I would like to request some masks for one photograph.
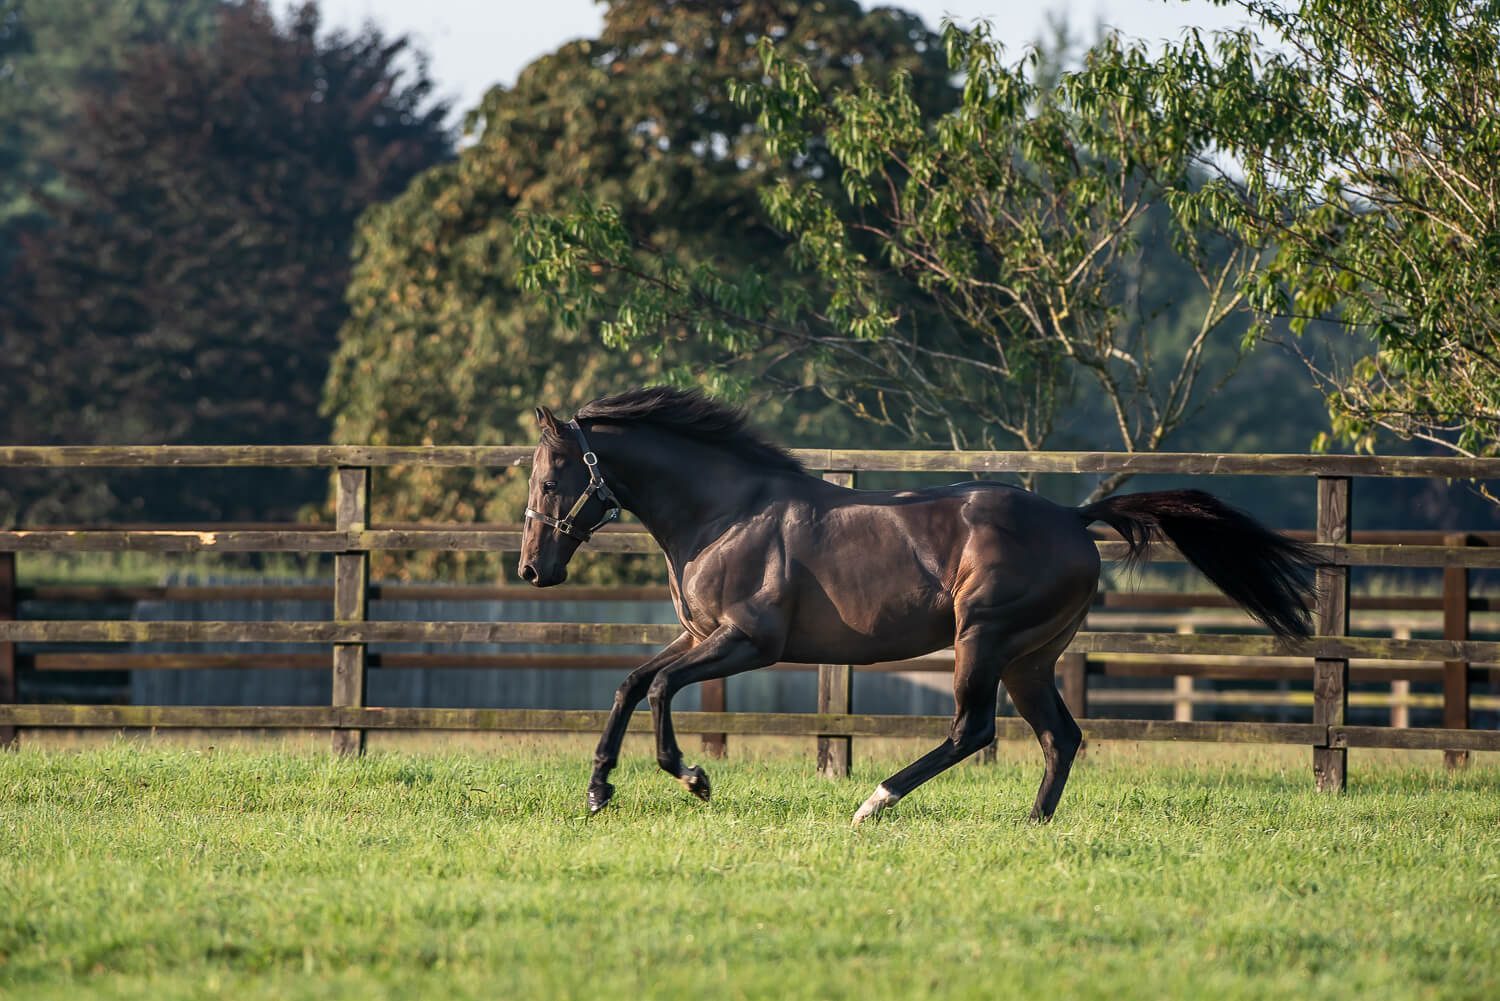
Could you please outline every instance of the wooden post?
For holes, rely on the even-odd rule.
[[[1443,578],[1443,639],[1455,641],[1469,640],[1469,576],[1467,567],[1445,567]],[[1470,725],[1470,664],[1466,661],[1445,661],[1443,669],[1443,727],[1449,729],[1468,729]],[[1445,765],[1450,769],[1466,767],[1471,759],[1468,750],[1449,749],[1444,752]],[[1468,546],[1473,540],[1465,533],[1450,533],[1444,537],[1444,544],[1448,546]]]
[[[1193,697],[1195,689],[1194,678],[1190,675],[1174,675],[1173,680],[1173,721],[1178,722],[1192,722],[1194,718],[1194,706]]]
[[[1410,679],[1396,679],[1391,682],[1391,699],[1390,724],[1393,728],[1405,729],[1410,727],[1410,706],[1411,684]],[[1397,626],[1392,629],[1392,638],[1398,640],[1411,640],[1411,628],[1404,626]]]
[[[846,664],[823,664],[818,666],[817,689],[817,713],[849,714],[852,708],[852,668]],[[852,758],[852,738],[845,736],[818,736],[817,761],[818,773],[826,778],[844,778],[849,776]],[[824,480],[851,489],[854,485],[854,473],[830,471],[824,473]]]
[[[334,560],[334,619],[339,622],[362,622],[367,620],[370,559],[368,551],[355,550],[336,554]],[[364,706],[367,668],[366,644],[361,643],[335,643],[333,649],[332,702],[334,706]],[[370,486],[370,470],[365,467],[341,467],[337,470],[336,493],[337,528],[341,531],[363,531],[369,528]],[[355,755],[363,752],[365,740],[364,730],[335,729],[332,733],[332,749],[336,754]]]
[[[727,693],[726,678],[717,678],[700,683],[700,711],[720,713],[727,711]],[[703,733],[701,737],[701,744],[704,755],[711,758],[724,758],[727,752],[727,735],[723,733]]]
[[[1340,726],[1345,723],[1348,704],[1348,659],[1314,659],[1314,692],[1313,721],[1315,725]],[[1320,636],[1347,636],[1349,626],[1349,572],[1347,567],[1321,567],[1317,572],[1318,591],[1314,630]],[[1316,537],[1319,542],[1348,543],[1350,538],[1351,512],[1351,478],[1320,476],[1318,480]],[[1313,748],[1315,781],[1319,791],[1342,792],[1347,784],[1347,749],[1320,745]]]
[[[1175,698],[1173,704],[1174,712],[1173,719],[1177,722],[1191,722],[1194,718],[1194,705],[1192,698],[1194,691],[1194,678],[1190,675],[1175,675],[1173,681],[1173,687]],[[1181,622],[1175,630],[1180,635],[1193,635],[1197,630],[1192,622]]]
[[[1058,668],[1062,681],[1062,697],[1066,706],[1075,718],[1087,718],[1089,712],[1087,693],[1087,655],[1074,653],[1065,653],[1059,658]]]
[[[16,580],[16,554],[12,552],[0,552],[0,621],[11,621],[17,619]],[[15,642],[0,642],[0,704],[14,704],[17,700],[16,665],[15,660]],[[0,750],[14,749],[18,744],[18,730],[14,725],[0,726]]]

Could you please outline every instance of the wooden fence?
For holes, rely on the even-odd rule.
[[[381,708],[365,705],[365,674],[374,661],[385,666],[452,666],[459,655],[371,654],[368,644],[397,642],[661,644],[676,636],[676,626],[558,622],[372,622],[367,602],[392,587],[369,582],[370,553],[377,550],[516,551],[521,536],[516,526],[386,526],[371,521],[371,468],[394,465],[517,467],[529,462],[530,447],[243,446],[239,447],[11,447],[0,447],[0,467],[328,467],[335,475],[337,523],[328,526],[265,527],[42,529],[0,531],[0,551],[280,552],[333,554],[331,621],[211,622],[16,619],[14,562],[0,558],[0,741],[14,742],[15,728],[230,727],[329,729],[338,752],[357,752],[370,728],[592,732],[602,726],[604,712],[560,710]],[[1494,676],[1475,664],[1500,664],[1500,642],[1469,639],[1468,615],[1491,605],[1467,594],[1470,568],[1500,568],[1500,534],[1350,533],[1352,479],[1363,477],[1500,478],[1500,460],[1363,456],[955,452],[801,450],[797,457],[832,481],[853,484],[858,472],[902,472],[1238,475],[1313,477],[1318,485],[1314,545],[1329,565],[1320,571],[1315,638],[1290,645],[1265,634],[1088,630],[1079,634],[1059,665],[1063,689],[1089,739],[1158,739],[1292,743],[1312,746],[1319,788],[1344,788],[1348,747],[1440,748],[1457,764],[1472,750],[1500,750],[1500,731],[1469,729],[1472,681]],[[192,643],[225,641],[321,644],[333,654],[253,655],[253,666],[331,664],[334,692],[329,707],[22,705],[15,703],[16,643]],[[1171,671],[1183,657],[1212,658],[1237,677],[1313,678],[1311,724],[1088,719],[1087,673],[1145,662]],[[705,692],[705,712],[676,714],[683,733],[817,735],[820,771],[847,775],[852,738],[864,736],[935,736],[947,731],[947,717],[858,715],[851,713],[852,669],[847,665],[819,666],[815,713],[722,713],[723,685]],[[1443,639],[1352,636],[1349,567],[1438,567],[1444,570]],[[1424,730],[1348,725],[1350,660],[1381,677],[1442,676],[1444,727]],[[247,654],[103,654],[114,667],[247,666]],[[593,550],[622,553],[654,552],[649,535],[624,527],[595,535]],[[98,654],[38,652],[35,663],[59,670],[65,664],[103,666]],[[1010,717],[999,720],[1000,739],[1030,736],[1023,723]],[[471,666],[509,666],[501,654],[476,655]],[[1104,540],[1098,544],[1105,559],[1123,554],[1123,542]],[[1154,559],[1181,560],[1170,546],[1156,545]],[[872,668],[910,670],[935,659]],[[32,597],[60,596],[65,589],[34,589]],[[446,586],[428,596],[458,597]],[[535,666],[539,655],[514,655]],[[1117,595],[1123,604],[1146,596]]]

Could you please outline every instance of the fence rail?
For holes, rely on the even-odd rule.
[[[63,469],[122,467],[327,467],[336,475],[335,525],[105,526],[48,527],[0,531],[0,743],[14,740],[15,727],[225,727],[329,729],[340,752],[358,751],[365,730],[394,728],[580,731],[602,726],[603,712],[557,710],[382,708],[365,706],[365,677],[369,667],[465,667],[614,666],[637,660],[623,655],[408,653],[369,650],[370,644],[419,642],[656,645],[675,637],[677,627],[617,623],[368,621],[371,599],[548,599],[552,594],[516,588],[453,588],[424,584],[371,584],[368,559],[373,551],[514,551],[520,543],[519,525],[385,525],[372,520],[370,469],[381,466],[525,467],[531,447],[204,446],[66,447],[0,446],[0,466]],[[852,485],[860,472],[1101,473],[1316,477],[1318,487],[1317,532],[1305,534],[1322,557],[1317,637],[1290,645],[1264,634],[1093,630],[1080,633],[1059,665],[1064,692],[1089,738],[1282,742],[1312,746],[1320,787],[1343,788],[1347,747],[1440,748],[1458,765],[1470,750],[1500,750],[1500,732],[1469,729],[1473,683],[1495,681],[1500,642],[1470,638],[1472,613],[1500,610],[1500,600],[1469,594],[1469,571],[1500,568],[1500,533],[1350,532],[1353,477],[1430,477],[1500,480],[1500,459],[1375,456],[797,450],[797,457],[832,480]],[[15,704],[16,664],[41,670],[158,669],[330,666],[334,677],[333,705],[325,707],[196,707]],[[260,588],[21,586],[14,575],[15,552],[323,552],[334,556],[334,585]],[[950,670],[951,659],[940,656],[876,665],[819,665],[818,712],[805,714],[708,712],[678,714],[680,729],[719,743],[726,734],[818,735],[820,768],[827,775],[847,774],[851,739],[869,736],[924,736],[946,732],[946,717],[852,715],[851,678],[860,671]],[[1098,693],[1108,701],[1171,702],[1180,709],[1205,702],[1232,704],[1249,693],[1194,692],[1192,676],[1263,680],[1312,679],[1312,724],[1088,719],[1088,673],[1178,677],[1174,693]],[[329,621],[207,622],[17,619],[18,601],[139,600],[225,600],[236,598],[321,600],[334,604]],[[1396,678],[1443,682],[1444,728],[1415,730],[1347,725],[1350,681]],[[195,643],[224,640],[324,645],[333,654],[195,653],[17,651],[16,643]],[[1445,588],[1441,598],[1350,598],[1348,568],[1372,566],[1442,568]],[[1351,613],[1377,609],[1440,611],[1442,639],[1350,635]],[[655,552],[650,536],[626,526],[596,534],[591,548],[604,553]],[[1183,596],[1108,594],[1101,608],[1148,610],[1182,606]],[[664,588],[570,588],[556,597],[660,600]],[[1030,736],[1018,720],[1002,717],[1001,738]],[[723,682],[705,694],[705,707],[723,707]],[[1121,555],[1122,542],[1100,538],[1101,557]],[[1192,597],[1199,607],[1227,607],[1222,595]],[[1172,546],[1154,545],[1155,559],[1180,560]],[[1403,706],[1432,698],[1396,693]]]
[[[1136,474],[1374,477],[1431,477],[1487,480],[1500,478],[1500,460],[1487,458],[1339,455],[1153,452],[1149,453],[896,450],[794,449],[790,452],[810,470],[846,473],[871,472],[956,472],[1089,474],[1126,472]],[[436,467],[524,467],[531,461],[533,446],[305,446],[0,446],[0,467],[58,468],[325,467],[431,466]]]
[[[522,536],[519,526],[504,530],[478,530],[438,528],[301,531],[184,531],[165,529],[151,531],[53,530],[0,531],[0,551],[33,552],[210,552],[233,553],[270,552],[313,554],[376,551],[513,552],[519,549]],[[1500,548],[1451,547],[1436,545],[1380,545],[1311,542],[1308,546],[1324,561],[1346,567],[1500,568]],[[644,531],[629,529],[597,532],[589,544],[596,552],[654,554],[659,551],[652,537]],[[1170,544],[1152,543],[1146,549],[1154,562],[1184,562],[1182,555]],[[1103,540],[1096,543],[1103,560],[1121,559],[1128,551],[1125,543]]]
[[[63,620],[0,622],[0,642],[110,642],[195,643],[224,641],[301,644],[378,643],[427,643],[665,645],[683,632],[677,625],[605,623],[431,621],[165,621]],[[1067,649],[1067,653],[1224,655],[1296,658],[1390,657],[1420,661],[1500,661],[1500,641],[1400,640],[1379,637],[1325,636],[1290,642],[1266,635],[1140,632],[1080,632]]]
[[[583,710],[336,707],[26,705],[5,707],[5,718],[19,726],[75,728],[231,729],[375,729],[592,733],[603,727],[607,712]],[[1259,743],[1382,748],[1500,750],[1495,731],[1423,729],[1288,723],[1180,722],[1156,720],[1083,719],[1079,721],[1086,739]],[[674,728],[683,733],[773,736],[940,737],[952,728],[949,716],[828,714],[822,713],[674,712]],[[997,740],[1030,738],[1031,730],[1017,717],[997,717]],[[649,732],[649,721],[632,719],[630,732]]]

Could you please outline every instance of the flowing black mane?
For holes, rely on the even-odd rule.
[[[803,465],[785,450],[765,440],[749,426],[744,412],[714,400],[698,390],[684,390],[656,385],[596,399],[578,409],[575,418],[579,420],[648,425],[727,450],[749,461],[774,469],[805,473]]]

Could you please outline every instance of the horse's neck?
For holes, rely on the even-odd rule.
[[[613,433],[589,433],[598,451],[606,480],[616,491],[624,507],[637,517],[673,559],[689,556],[702,532],[728,519],[737,520],[749,512],[751,497],[759,491],[770,474],[723,450],[665,432],[632,428]]]

